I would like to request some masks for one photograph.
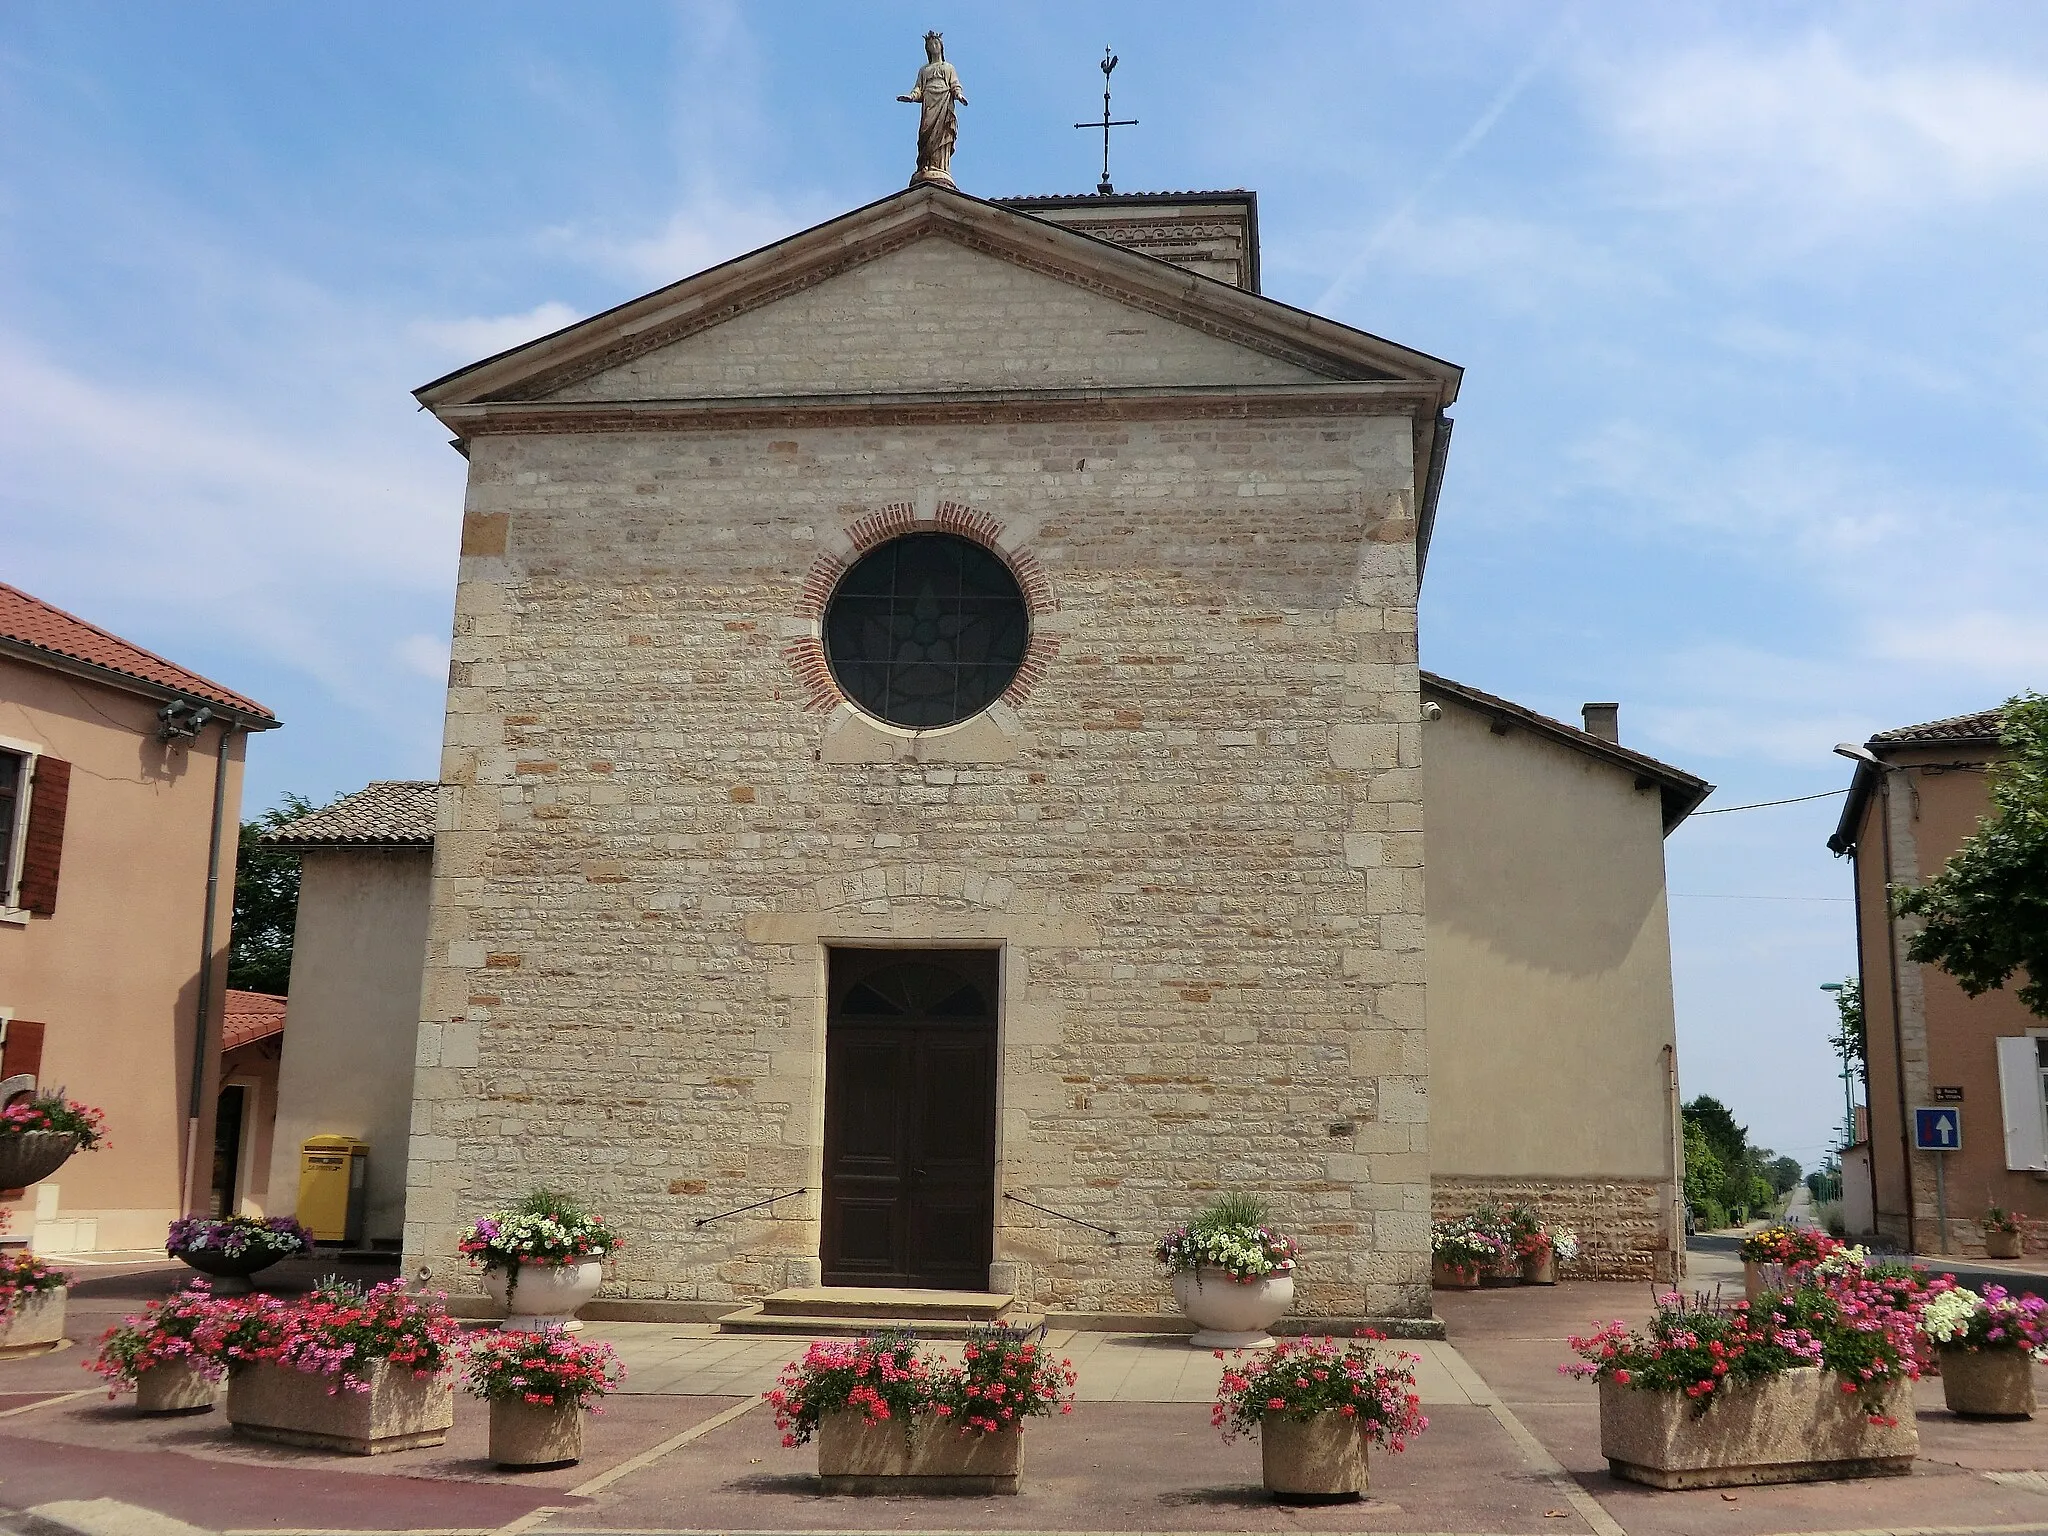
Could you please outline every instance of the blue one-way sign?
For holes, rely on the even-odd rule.
[[[1945,1105],[1930,1107],[1916,1107],[1914,1111],[1915,1149],[1925,1151],[1955,1151],[1960,1149],[1962,1140],[1962,1111],[1959,1106]]]

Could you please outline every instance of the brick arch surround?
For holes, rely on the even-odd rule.
[[[1005,563],[1022,588],[1032,625],[1023,662],[999,702],[1017,710],[1030,696],[1058,651],[1058,641],[1037,622],[1058,609],[1057,601],[1043,567],[1029,549],[1005,542],[1006,526],[986,512],[951,501],[940,501],[930,517],[920,516],[910,502],[892,503],[861,515],[843,531],[844,549],[822,552],[805,577],[796,609],[808,632],[785,648],[784,656],[805,692],[805,709],[828,713],[842,704],[852,705],[835,681],[821,643],[824,607],[845,571],[863,555],[894,538],[911,533],[947,532],[982,545]]]

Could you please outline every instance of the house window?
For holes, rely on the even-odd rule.
[[[21,754],[0,749],[0,907],[12,907],[19,876],[17,848],[22,806],[27,786],[27,758]]]

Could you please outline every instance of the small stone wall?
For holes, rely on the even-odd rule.
[[[1451,1176],[1432,1177],[1432,1220],[1451,1220],[1468,1214],[1486,1200],[1505,1208],[1526,1202],[1538,1208],[1546,1225],[1568,1228],[1577,1234],[1581,1247],[1578,1259],[1560,1269],[1564,1278],[1610,1280],[1676,1280],[1677,1262],[1668,1225],[1669,1186],[1656,1182]]]

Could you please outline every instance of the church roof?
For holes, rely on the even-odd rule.
[[[438,785],[431,781],[373,781],[363,789],[286,823],[260,838],[264,844],[290,849],[390,847],[432,847],[438,819]]]
[[[1436,694],[1493,717],[1497,724],[1524,728],[1590,756],[1636,773],[1639,787],[1658,787],[1661,793],[1664,833],[1669,834],[1711,794],[1715,786],[1700,777],[1505,699],[1424,670],[1421,675],[1423,695]]]
[[[181,697],[200,701],[230,712],[245,729],[269,729],[280,723],[266,707],[6,583],[0,583],[0,652],[161,700]]]

